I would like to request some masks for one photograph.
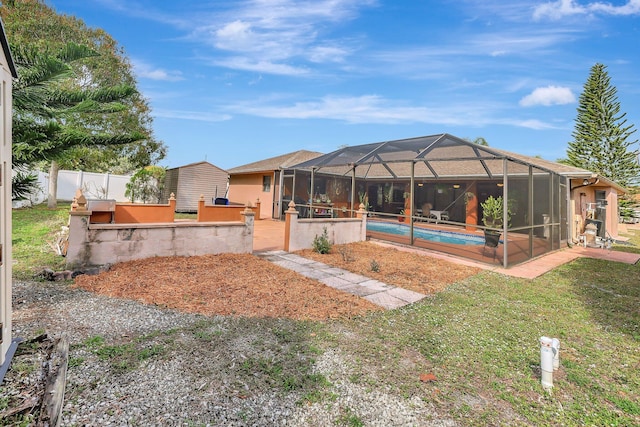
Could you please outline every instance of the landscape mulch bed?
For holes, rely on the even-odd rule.
[[[424,294],[432,294],[442,290],[451,284],[479,273],[481,269],[458,264],[418,253],[406,252],[369,242],[359,242],[345,245],[333,245],[329,254],[320,254],[311,250],[303,250],[298,252],[299,255],[362,275],[367,276],[388,284]]]
[[[228,315],[248,317],[269,317],[316,320],[355,317],[381,308],[364,299],[332,288],[249,254],[222,254],[190,257],[161,257],[127,262],[114,265],[110,270],[93,276],[84,274],[75,278],[75,286],[107,296],[130,299],[188,312],[206,315]],[[366,242],[347,245],[335,245],[329,254],[319,254],[310,250],[299,252],[303,256],[373,278],[392,285],[426,294],[437,292],[452,283],[477,273],[479,270],[420,255],[390,249]],[[373,260],[378,268],[371,268]]]

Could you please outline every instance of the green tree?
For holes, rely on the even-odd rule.
[[[489,145],[485,138],[481,137],[477,137],[473,142],[476,144],[483,146],[489,146]]]
[[[164,189],[164,181],[166,173],[166,169],[159,166],[148,166],[136,172],[131,178],[130,182],[126,184],[125,196],[130,198],[131,202],[139,201],[146,203],[150,202],[155,203],[159,203]]]
[[[35,48],[22,46],[13,48],[15,62],[19,76],[13,87],[14,110],[13,119],[13,151],[14,163],[19,171],[40,161],[47,160],[52,163],[50,182],[56,182],[57,174],[57,160],[63,159],[66,154],[75,147],[108,147],[116,145],[128,144],[146,136],[138,132],[127,134],[118,133],[114,134],[83,126],[73,119],[78,115],[96,114],[104,117],[128,108],[119,101],[130,97],[136,90],[126,85],[114,87],[97,87],[93,89],[80,89],[73,87],[65,87],[64,83],[74,76],[70,63],[96,54],[84,46],[68,43],[64,48],[54,53],[42,52]],[[16,180],[25,179],[24,175],[16,174]],[[21,188],[21,184],[16,182],[16,188]],[[50,203],[49,207],[56,207]]]
[[[89,110],[78,110],[66,116],[63,123],[72,125],[77,129],[90,129],[94,132],[106,134],[118,132],[129,135],[136,134],[145,136],[129,143],[93,146],[81,144],[70,147],[55,158],[42,158],[41,167],[50,167],[54,159],[61,167],[97,172],[129,173],[149,164],[155,164],[165,156],[167,148],[153,137],[150,109],[146,100],[135,90],[136,83],[131,66],[123,50],[111,36],[101,29],[88,28],[83,21],[71,16],[59,15],[42,0],[14,0],[0,3],[0,11],[8,37],[15,46],[29,46],[37,52],[50,54],[64,49],[69,41],[86,46],[95,53],[66,63],[73,72],[55,82],[59,89],[83,92],[93,91],[103,87],[129,87],[135,89],[125,98],[120,99],[120,104],[126,107],[108,114],[97,114]]]
[[[620,113],[620,104],[617,99],[617,89],[612,84],[605,65],[597,63],[592,67],[579,100],[574,130],[572,134],[573,140],[568,144],[566,164],[586,169],[595,172],[624,186],[628,185],[640,176],[640,165],[638,161],[638,140],[631,140],[632,135],[635,131],[632,124],[627,125],[626,113]]]

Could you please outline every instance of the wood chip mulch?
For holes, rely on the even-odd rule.
[[[412,253],[378,245],[371,242],[360,242],[344,245],[333,245],[329,254],[320,254],[311,250],[303,250],[298,252],[299,255],[381,281],[388,284],[428,295],[441,291],[449,285],[479,273],[481,269],[458,264],[417,253]],[[376,264],[378,272],[373,271]]]
[[[94,275],[80,275],[75,278],[75,286],[110,297],[129,299],[187,312],[208,315],[228,315],[246,317],[265,317],[288,318],[300,320],[318,320],[336,318],[349,318],[382,309],[368,301],[350,294],[341,292],[250,254],[221,254],[189,257],[159,257],[116,264],[109,271]]]
[[[134,300],[182,311],[207,315],[227,315],[247,317],[268,317],[313,320],[355,317],[381,308],[359,297],[332,288],[249,254],[222,254],[190,257],[167,257],[139,260],[116,264],[108,271],[95,276],[83,275],[76,277],[75,286],[107,296]],[[455,282],[478,273],[479,269],[459,265],[422,255],[395,250],[367,242],[345,245],[334,245],[329,254],[319,254],[310,250],[299,251],[300,255],[393,285],[425,294],[435,293]]]

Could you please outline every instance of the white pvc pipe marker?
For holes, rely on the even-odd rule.
[[[559,361],[560,343],[559,339],[555,338],[552,339],[553,363],[553,371],[555,371],[559,369]]]
[[[544,336],[540,338],[541,370],[541,383],[544,389],[549,389],[553,387],[553,362],[554,356],[552,347],[553,341],[551,338],[545,337]]]

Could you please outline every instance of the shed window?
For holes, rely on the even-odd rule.
[[[263,192],[270,192],[271,188],[271,176],[263,176]]]

